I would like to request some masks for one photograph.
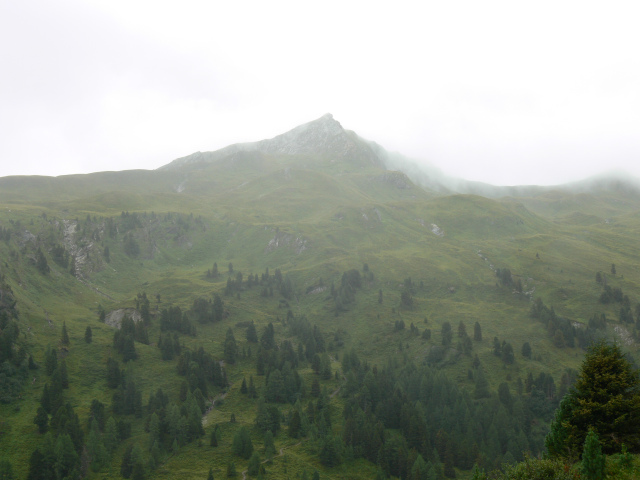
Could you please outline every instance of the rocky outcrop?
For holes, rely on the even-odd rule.
[[[130,318],[136,323],[142,320],[141,314],[136,309],[130,308],[125,309],[120,309],[114,310],[108,313],[105,317],[105,324],[110,326],[116,328],[120,329],[122,321],[125,317]]]

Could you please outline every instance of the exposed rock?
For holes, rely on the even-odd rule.
[[[309,295],[318,294],[323,292],[328,288],[325,286],[319,286],[308,292]]]
[[[271,239],[266,247],[264,252],[267,253],[271,252],[281,247],[288,247],[293,249],[296,254],[300,254],[307,249],[307,240],[301,237],[296,237],[296,236],[278,231],[275,235],[273,239]]]
[[[130,318],[136,323],[142,320],[141,314],[135,309],[131,308],[121,309],[114,310],[108,313],[105,317],[105,324],[110,326],[116,328],[120,329],[122,321],[125,317]]]
[[[431,229],[432,233],[433,233],[438,236],[444,236],[444,231],[439,227],[435,224],[432,224],[430,225]]]

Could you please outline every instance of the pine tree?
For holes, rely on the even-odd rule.
[[[550,456],[577,456],[591,427],[601,440],[602,450],[606,453],[613,453],[620,450],[622,442],[629,445],[631,451],[640,451],[640,439],[637,434],[640,429],[640,378],[637,371],[628,360],[617,345],[601,341],[592,345],[588,350],[573,388],[562,400],[551,425],[551,430],[544,442]]]
[[[49,273],[50,272],[50,268],[46,259],[46,258],[39,247],[36,253],[36,267],[40,273],[44,274],[45,275]]]
[[[66,322],[63,322],[62,332],[61,337],[61,343],[64,345],[69,345],[69,338],[66,326]]]
[[[482,333],[480,324],[476,320],[474,327],[474,340],[477,341],[482,341]]]
[[[581,470],[587,480],[603,480],[605,477],[605,457],[602,452],[597,433],[592,429],[590,429],[586,437],[582,455]]]
[[[217,424],[211,432],[210,437],[210,446],[215,447],[219,446],[218,445],[218,434],[217,430],[218,430]]]
[[[239,431],[234,435],[232,446],[234,454],[241,457],[248,460],[253,452],[253,446],[249,434],[247,427],[241,427]]]
[[[79,457],[75,449],[70,435],[66,433],[58,435],[55,445],[55,467],[56,477],[62,479],[67,478],[73,478],[78,474],[79,461]]]
[[[300,436],[301,424],[301,418],[299,413],[297,409],[293,413],[289,422],[288,435],[293,438],[297,438]]]
[[[47,432],[48,428],[48,421],[49,421],[47,413],[43,406],[39,406],[37,412],[37,413],[34,419],[33,423],[37,425],[39,430],[39,433],[43,434]]]
[[[248,464],[248,474],[252,476],[256,476],[259,472],[260,466],[260,457],[259,453],[254,451],[249,459]]]
[[[255,398],[257,397],[257,393],[253,380],[253,376],[251,375],[250,377],[248,389],[248,394],[249,398]]]
[[[231,364],[235,364],[238,352],[238,348],[231,328],[228,328],[224,345],[224,356],[225,362]]]
[[[489,397],[490,393],[488,389],[488,382],[484,375],[483,369],[481,367],[476,370],[475,375],[475,386],[474,397],[477,399]]]
[[[91,426],[86,447],[91,460],[91,467],[94,472],[99,471],[105,463],[107,459],[107,452],[101,437],[98,424],[95,418],[91,422]]]
[[[110,456],[115,450],[119,442],[117,425],[113,417],[109,417],[108,421],[106,422],[105,431],[103,439],[103,442],[107,452]]]
[[[252,321],[249,325],[246,332],[246,340],[253,343],[257,343],[258,341],[258,337],[254,322]]]
[[[271,460],[275,456],[276,452],[274,441],[273,433],[268,429],[264,437],[264,454],[267,459]]]
[[[86,343],[92,343],[92,330],[90,326],[87,326],[85,332],[84,338]]]
[[[45,371],[47,375],[51,376],[57,367],[57,352],[48,345],[45,354]]]
[[[213,469],[211,468],[210,467],[208,475],[207,480],[214,480]]]

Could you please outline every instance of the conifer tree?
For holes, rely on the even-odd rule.
[[[602,452],[597,433],[592,429],[590,429],[586,437],[582,455],[581,470],[587,480],[603,480],[605,477],[605,458]]]
[[[66,322],[63,322],[62,332],[61,337],[61,343],[64,345],[69,345],[69,338],[66,326]]]
[[[256,328],[254,322],[252,321],[248,327],[246,333],[246,340],[253,343],[257,343],[258,342],[258,338]]]
[[[56,474],[56,478],[64,479],[65,478],[73,478],[78,475],[79,459],[78,454],[74,448],[74,444],[69,434],[63,433],[58,436],[55,445],[55,462],[54,467]]]
[[[46,411],[41,405],[38,409],[33,423],[37,425],[39,430],[39,433],[43,434],[47,432],[48,428],[48,423],[49,419]]]
[[[275,456],[276,451],[275,447],[273,434],[270,429],[266,431],[264,438],[264,453],[266,458],[270,460]]]
[[[257,397],[257,393],[253,380],[253,376],[251,375],[249,380],[248,393],[249,398],[255,398]]]
[[[85,332],[84,338],[86,343],[92,343],[92,330],[90,326],[87,326]]]
[[[218,445],[218,435],[217,428],[218,430],[217,424],[211,432],[210,437],[210,446],[215,447],[219,446]]]
[[[482,333],[480,324],[476,320],[474,327],[474,340],[477,341],[482,341]]]
[[[210,468],[209,471],[208,475],[207,480],[214,480],[214,477],[212,468]]]
[[[248,464],[248,474],[252,476],[254,476],[258,475],[260,467],[260,456],[258,452],[254,451],[249,459]]]
[[[48,345],[45,354],[45,371],[47,375],[51,376],[57,367],[57,352]]]
[[[99,471],[105,463],[107,459],[107,452],[100,434],[98,423],[94,417],[91,422],[91,426],[87,442],[87,450],[91,460],[91,467],[94,472]]]
[[[606,453],[612,453],[620,450],[622,443],[629,445],[632,452],[640,451],[640,439],[637,434],[640,429],[640,378],[638,372],[626,358],[620,348],[615,344],[600,341],[592,345],[588,350],[573,388],[562,400],[551,425],[551,430],[544,442],[550,456],[577,456],[591,427],[601,440],[602,450]]]
[[[104,445],[108,454],[112,454],[115,450],[119,442],[117,425],[113,417],[109,417],[108,421],[106,422],[105,431],[104,435],[103,440]]]
[[[224,356],[225,362],[231,364],[235,364],[238,352],[238,348],[231,328],[228,328],[224,345]]]

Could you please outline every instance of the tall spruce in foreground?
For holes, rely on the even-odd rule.
[[[638,373],[617,345],[601,341],[589,347],[574,387],[563,399],[555,415],[550,431],[545,440],[545,445],[550,455],[577,458],[582,449],[589,430],[593,429],[601,440],[602,450],[606,453],[614,453],[620,451],[623,443],[629,446],[631,452],[640,452],[640,438],[637,433],[640,429],[640,379]]]

